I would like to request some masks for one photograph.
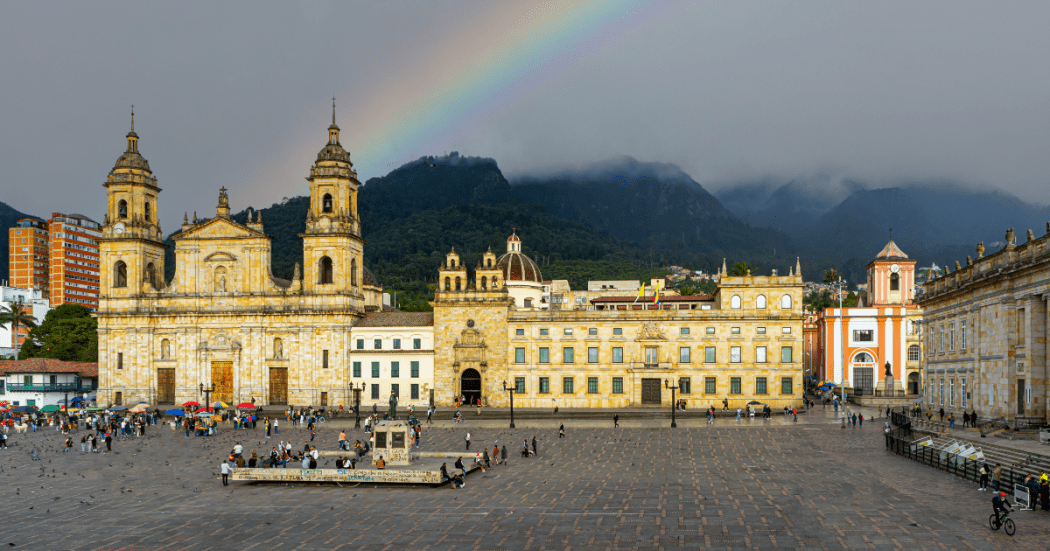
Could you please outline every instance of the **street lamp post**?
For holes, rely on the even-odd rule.
[[[510,424],[509,428],[515,428],[514,415],[514,398],[515,386],[508,387],[505,381],[503,381],[503,390],[510,392]]]
[[[360,402],[360,394],[363,387],[363,383],[355,387],[354,382],[351,381],[349,385],[350,389],[354,396],[355,424],[354,428],[359,430],[360,426],[359,404]]]
[[[665,388],[669,388],[672,392],[672,413],[671,428],[677,428],[676,417],[676,408],[677,410],[676,397],[675,392],[679,387],[673,384],[669,386],[667,378],[664,380]]]
[[[210,407],[210,393],[215,390],[215,385],[213,384],[209,387],[204,387],[203,383],[199,383],[199,390],[205,394],[206,401],[204,405],[205,409],[206,408]]]

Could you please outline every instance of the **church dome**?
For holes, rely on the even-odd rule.
[[[505,282],[529,282],[542,284],[543,278],[538,265],[530,258],[521,252],[521,241],[515,233],[508,238],[507,253],[497,258],[497,265],[503,272]]]
[[[886,245],[876,256],[876,260],[903,260],[908,259],[908,257],[891,238]]]
[[[150,171],[150,168],[147,160],[136,151],[127,151],[119,157],[114,166],[114,169],[136,169]]]

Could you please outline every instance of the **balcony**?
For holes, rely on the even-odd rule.
[[[77,383],[57,383],[55,384],[8,384],[6,388],[8,392],[67,392],[71,393],[82,392],[92,392],[90,386],[82,386]]]

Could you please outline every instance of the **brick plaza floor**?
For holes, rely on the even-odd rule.
[[[280,434],[265,442],[261,431],[227,431],[213,438],[187,438],[166,428],[152,427],[148,438],[114,442],[114,454],[81,454],[79,440],[70,454],[57,451],[64,437],[53,430],[9,436],[13,446],[0,452],[0,547],[15,549],[195,550],[474,549],[1045,549],[1050,535],[1050,514],[1039,512],[1014,513],[1019,530],[1014,538],[987,529],[991,495],[962,480],[884,452],[880,421],[855,430],[826,424],[771,426],[725,422],[674,429],[653,427],[587,428],[584,422],[568,423],[564,440],[546,422],[514,430],[471,425],[442,423],[424,431],[422,450],[461,450],[465,432],[472,432],[472,449],[510,442],[511,463],[468,478],[465,489],[410,487],[245,484],[220,485],[217,467],[236,440],[261,454],[286,437],[299,449],[310,434],[285,426]],[[332,449],[341,424],[329,422],[318,434],[319,449]],[[539,457],[523,460],[516,454],[524,438],[538,437]],[[42,461],[31,461],[30,448],[39,450]],[[352,441],[363,433],[347,430]]]

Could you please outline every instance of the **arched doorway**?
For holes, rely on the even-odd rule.
[[[872,355],[866,352],[858,352],[853,358],[851,362],[852,379],[854,394],[858,395],[873,395],[876,381],[875,376],[875,368],[876,362]]]
[[[482,387],[481,374],[476,370],[471,368],[465,370],[461,377],[461,390],[460,395],[465,396],[467,404],[477,403],[481,400],[482,394]]]

